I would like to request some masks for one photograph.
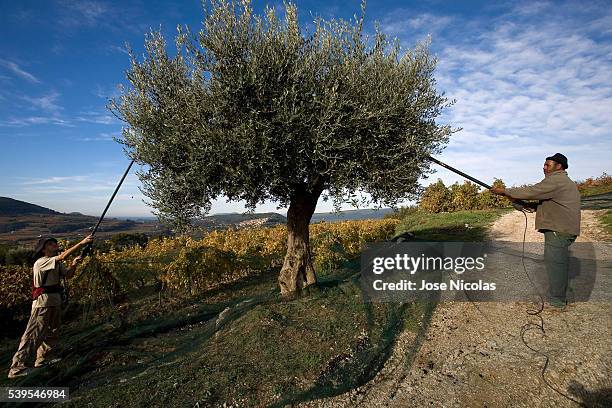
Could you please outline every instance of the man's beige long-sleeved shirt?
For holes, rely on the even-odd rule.
[[[570,234],[578,236],[580,233],[580,222],[581,218],[580,209],[581,205],[580,196],[577,186],[568,176],[566,171],[562,170],[547,174],[543,180],[535,185],[518,188],[512,188],[506,189],[506,193],[511,197],[525,200],[541,200],[537,208],[535,226],[538,231],[549,230]]]
[[[47,278],[44,285],[59,285],[61,277],[66,276],[68,269],[64,266],[62,262],[57,260],[57,257],[49,257],[43,256],[36,261],[33,266],[34,280],[34,286],[37,287],[43,286],[43,278],[44,274],[47,273]],[[42,293],[37,299],[33,300],[33,308],[40,307],[62,306],[62,299],[60,293]]]

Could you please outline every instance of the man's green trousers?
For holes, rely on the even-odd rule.
[[[568,284],[569,254],[569,246],[576,240],[576,236],[564,233],[552,231],[544,231],[545,239],[544,260],[549,283],[548,299],[550,304],[558,307],[562,307],[566,304]]]

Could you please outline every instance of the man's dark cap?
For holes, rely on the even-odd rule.
[[[42,250],[43,250],[46,243],[49,242],[53,242],[58,243],[57,239],[56,239],[52,237],[44,237],[40,238],[35,249],[33,257],[35,260],[39,258],[42,254]]]
[[[546,158],[546,160],[552,160],[562,165],[563,169],[567,169],[568,167],[568,162],[567,157],[560,153],[555,153],[554,155]]]

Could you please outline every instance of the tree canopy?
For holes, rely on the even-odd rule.
[[[143,190],[160,216],[181,225],[209,210],[213,199],[224,195],[231,200],[244,200],[249,208],[270,200],[290,209],[288,227],[292,231],[292,216],[301,225],[306,222],[306,235],[301,238],[308,242],[307,227],[319,197],[330,198],[337,204],[351,200],[358,193],[365,193],[370,202],[392,206],[400,200],[415,198],[419,178],[428,168],[427,155],[437,153],[446,143],[451,132],[450,126],[437,124],[436,119],[449,102],[436,88],[434,73],[436,59],[430,55],[426,44],[417,44],[414,49],[405,50],[378,30],[371,38],[364,34],[364,14],[350,21],[317,19],[310,34],[299,25],[296,5],[286,3],[283,19],[270,7],[261,15],[255,13],[249,1],[212,0],[205,3],[203,26],[196,35],[187,28],[179,28],[175,41],[177,53],[169,54],[167,43],[160,32],[152,32],[145,41],[146,51],[141,61],[131,52],[131,68],[126,72],[130,85],[110,106],[127,124],[122,140],[129,155],[148,168],[139,176],[143,184]]]

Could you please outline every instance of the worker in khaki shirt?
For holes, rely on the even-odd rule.
[[[33,301],[31,315],[24,333],[21,339],[19,347],[13,358],[11,367],[9,371],[8,378],[20,377],[28,374],[30,370],[27,366],[27,359],[36,352],[35,368],[41,367],[57,361],[50,358],[52,352],[59,339],[59,328],[61,321],[61,311],[62,301],[60,281],[62,277],[69,278],[73,276],[76,266],[81,259],[79,255],[67,269],[63,264],[63,260],[72,254],[80,247],[93,241],[91,234],[77,244],[58,255],[59,247],[56,238],[40,238],[34,256],[36,260],[33,267]]]
[[[570,179],[567,174],[568,162],[566,157],[557,152],[554,156],[547,157],[543,167],[545,178],[540,182],[531,186],[510,189],[498,188],[490,189],[494,193],[504,195],[513,200],[538,200],[536,215],[535,228],[545,236],[544,260],[549,281],[549,291],[548,296],[549,304],[557,308],[564,308],[566,304],[566,295],[568,284],[569,246],[574,242],[580,233],[581,209],[581,197],[575,182]]]

